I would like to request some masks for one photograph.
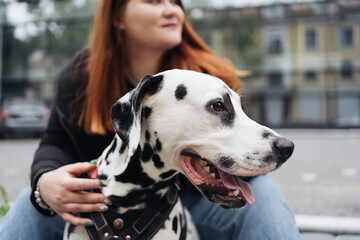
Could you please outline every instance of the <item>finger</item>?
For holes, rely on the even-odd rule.
[[[68,203],[70,204],[66,204],[65,211],[68,212],[103,212],[109,210],[109,207],[106,205],[102,203],[96,204],[92,204],[74,203]]]
[[[75,216],[72,214],[65,212],[66,213],[59,214],[64,220],[74,225],[80,225],[84,226],[89,223],[92,223],[92,220],[88,218],[82,218]]]
[[[73,193],[75,192],[70,193],[68,197],[69,201],[66,202],[79,203],[105,203],[105,201],[107,198],[101,193],[94,193],[82,191]]]
[[[77,163],[71,164],[64,166],[64,167],[69,173],[77,175],[79,174],[86,173],[90,171],[95,168],[96,168],[96,164],[90,164],[87,162],[81,162]]]
[[[93,179],[79,178],[75,178],[65,183],[68,190],[77,191],[84,190],[97,189],[101,189],[100,182],[98,179]]]

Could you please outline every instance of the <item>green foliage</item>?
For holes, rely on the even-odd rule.
[[[224,35],[224,45],[232,46],[234,50],[236,50],[241,55],[243,60],[243,64],[249,67],[252,67],[256,65],[259,65],[260,61],[260,56],[259,47],[260,43],[259,34],[259,23],[256,17],[243,14],[238,14],[237,18],[235,18],[235,23],[232,24],[233,28],[231,31],[227,31]]]
[[[8,201],[6,192],[3,186],[1,184],[0,186],[0,190],[3,201],[3,202],[0,206],[0,216],[4,216],[8,211],[10,208],[9,201]]]
[[[260,40],[260,20],[256,13],[249,13],[242,9],[229,8],[221,10],[207,9],[203,9],[204,16],[199,18],[193,18],[190,13],[189,19],[195,29],[200,35],[213,49],[218,50],[217,54],[225,56],[233,61],[238,68],[243,69],[252,70],[260,65],[261,55],[259,50]]]
[[[28,81],[28,79],[36,79],[36,81],[49,78],[52,79],[75,53],[83,48],[87,43],[95,6],[95,0],[85,0],[83,5],[77,5],[74,0],[66,0],[60,1],[54,0],[48,1],[26,0],[18,0],[18,2],[25,2],[28,15],[32,16],[36,20],[22,23],[8,23],[4,28],[4,36],[3,59],[7,59],[3,64],[3,76],[5,80],[10,79],[14,82]]]

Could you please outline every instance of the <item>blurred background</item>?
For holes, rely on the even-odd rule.
[[[291,208],[298,214],[306,214],[360,217],[360,29],[360,0],[328,0],[324,1],[296,0],[184,0],[188,17],[194,28],[218,55],[231,60],[239,70],[244,70],[242,98],[245,110],[251,118],[263,124],[274,128],[295,142],[296,148],[294,155],[280,170],[270,175],[282,188]],[[0,162],[4,166],[0,172],[0,183],[8,189],[10,198],[14,199],[19,190],[26,185],[30,164],[39,139],[27,140],[10,137],[17,132],[39,135],[46,124],[50,105],[55,92],[55,76],[73,55],[87,44],[97,0],[0,0],[0,102],[2,106],[0,136],[7,138],[0,141]],[[19,175],[22,179],[19,188]]]
[[[360,127],[360,0],[336,0],[318,1],[284,0],[280,1],[260,0],[219,1],[203,0],[186,0],[185,4],[188,11],[188,17],[196,30],[218,55],[231,59],[238,69],[248,71],[248,76],[242,78],[244,103],[249,116],[258,121],[272,127]],[[54,77],[70,58],[86,44],[97,0],[1,0],[0,5],[0,98],[2,103],[7,99],[20,96],[41,99],[49,103],[54,95]]]

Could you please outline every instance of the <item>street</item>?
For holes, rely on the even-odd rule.
[[[278,170],[269,175],[280,185],[290,206],[296,214],[320,215],[333,216],[345,216],[360,217],[360,129],[340,130],[328,130],[311,129],[307,130],[281,130],[277,131],[295,142],[295,150],[293,156]]]
[[[295,144],[295,151],[292,157],[278,170],[268,175],[277,182],[282,190],[289,205],[296,214],[351,217],[360,217],[360,129],[343,130],[281,129],[277,131],[284,136],[292,140]],[[0,184],[4,186],[8,194],[9,200],[14,200],[21,189],[29,184],[30,168],[33,156],[40,139],[6,139],[0,141],[0,161],[1,165],[0,174]]]

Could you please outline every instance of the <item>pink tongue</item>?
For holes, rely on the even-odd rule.
[[[226,173],[218,169],[217,169],[222,182],[227,188],[235,190],[239,190],[239,194],[244,201],[252,205],[255,201],[255,197],[251,187],[248,183],[240,179],[240,177],[234,176]]]

